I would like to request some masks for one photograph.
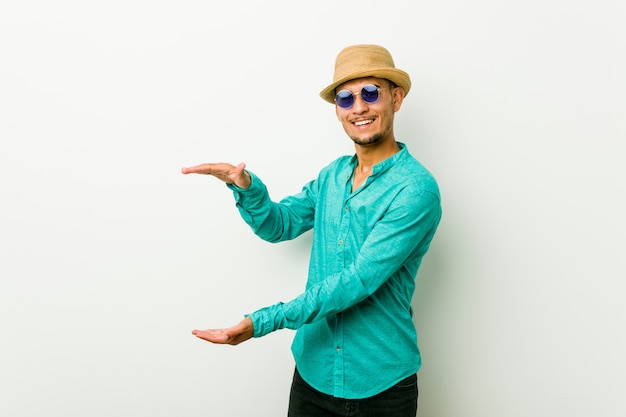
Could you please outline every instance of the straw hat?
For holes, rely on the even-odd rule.
[[[328,86],[320,92],[320,96],[329,103],[334,104],[335,94],[336,87],[348,81],[359,78],[366,77],[375,77],[389,80],[398,86],[404,88],[405,96],[409,92],[411,85],[410,77],[406,72],[396,69],[391,55],[388,50],[381,46],[368,44],[357,45],[349,46],[343,49],[336,57],[333,83]]]

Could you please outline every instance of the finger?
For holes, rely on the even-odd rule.
[[[202,165],[198,165],[190,167],[183,167],[180,171],[184,174],[196,173],[209,174],[213,171],[214,171],[214,164],[200,164]]]
[[[224,344],[228,343],[230,338],[224,330],[209,329],[207,330],[193,330],[192,334],[201,339],[211,342],[211,343]]]
[[[245,167],[245,164],[239,164],[236,168],[234,165],[226,163],[207,163],[189,167],[183,167],[180,171],[184,174],[197,174],[212,175],[221,179],[227,178],[237,172],[237,169],[241,169],[242,172]]]
[[[243,172],[246,166],[246,164],[242,162],[235,167],[235,172],[237,175],[241,175]]]

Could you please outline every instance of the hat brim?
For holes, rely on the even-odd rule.
[[[331,104],[335,104],[335,89],[340,85],[344,83],[358,78],[373,77],[386,79],[392,82],[396,85],[404,89],[405,97],[410,90],[411,84],[409,74],[396,68],[382,68],[372,70],[372,69],[356,72],[342,78],[334,82],[325,88],[319,93],[320,97]]]

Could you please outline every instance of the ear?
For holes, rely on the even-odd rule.
[[[394,112],[397,112],[400,108],[402,104],[403,100],[405,96],[405,92],[403,88],[398,86],[393,88],[392,93],[393,106]]]

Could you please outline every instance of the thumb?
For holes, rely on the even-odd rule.
[[[243,161],[236,166],[235,171],[236,174],[241,175],[243,172],[246,166],[246,165]]]

